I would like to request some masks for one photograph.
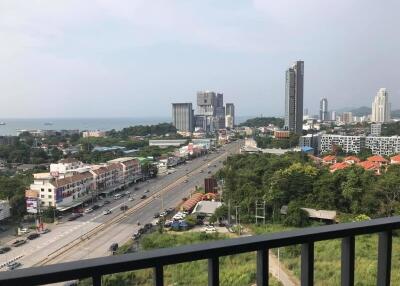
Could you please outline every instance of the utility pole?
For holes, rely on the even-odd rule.
[[[255,216],[256,224],[258,223],[258,219],[262,219],[263,220],[263,224],[265,224],[266,220],[266,202],[264,201],[260,203],[259,204],[258,199],[255,204]],[[261,215],[260,213],[261,211]]]

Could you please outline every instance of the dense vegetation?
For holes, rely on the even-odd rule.
[[[32,180],[31,172],[24,174],[19,174],[12,176],[6,176],[0,175],[0,200],[9,200],[11,208],[11,212],[14,218],[21,218],[26,211],[25,198],[25,191],[27,187],[28,187]]]
[[[259,117],[255,118],[249,119],[239,125],[239,126],[258,127],[262,127],[267,126],[270,124],[272,124],[281,128],[284,124],[284,120],[282,118],[274,117]]]
[[[290,134],[290,138],[277,139],[270,136],[260,137],[262,136],[256,136],[257,147],[262,148],[274,148],[289,149],[298,146],[299,140],[299,136],[295,134]]]
[[[331,173],[327,167],[318,168],[311,163],[306,156],[300,153],[288,153],[281,156],[266,154],[237,155],[228,159],[224,168],[219,172],[219,176],[225,180],[225,188],[223,196],[225,201],[230,201],[232,206],[239,206],[242,220],[250,222],[254,221],[255,202],[265,200],[267,205],[269,218],[275,213],[274,219],[279,220],[279,210],[284,205],[289,205],[289,212],[285,219],[288,225],[301,226],[303,222],[298,220],[298,214],[296,210],[301,207],[308,207],[318,209],[336,210],[343,213],[360,214],[365,214],[371,217],[387,216],[400,212],[400,165],[392,165],[380,176],[376,176],[371,172],[355,166]]]
[[[220,285],[235,286],[251,285],[255,283],[255,272],[256,268],[255,259],[256,257],[255,253],[245,253],[245,254],[223,257],[220,258]],[[165,285],[169,285],[186,286],[186,285],[199,286],[207,285],[207,261],[202,260],[191,262],[168,266],[164,268],[164,273]],[[156,248],[163,248],[210,241],[229,238],[228,236],[219,234],[191,233],[172,234],[166,233],[162,234],[158,233],[153,233],[144,237],[140,244],[143,250],[148,250]],[[105,276],[102,282],[104,286],[135,285],[152,285],[152,269],[127,272]],[[270,285],[274,286],[279,285],[275,279],[270,278]],[[91,285],[89,280],[85,280],[80,283],[81,286]]]
[[[389,136],[400,135],[400,121],[397,122],[389,123],[382,124],[382,130],[381,135],[384,136]]]
[[[58,160],[61,156],[62,153],[56,148],[52,148],[47,152],[40,148],[39,149],[40,145],[38,145],[36,140],[30,133],[24,132],[20,136],[11,138],[9,144],[0,145],[0,159],[4,160],[8,163],[16,163],[23,164],[21,163],[39,164],[49,162],[55,159]]]
[[[120,131],[111,130],[107,134],[112,137],[124,138],[128,138],[130,136],[159,136],[169,134],[171,135],[176,133],[176,128],[170,123],[159,123],[161,124],[153,125],[142,125],[132,126],[125,128],[124,128]]]

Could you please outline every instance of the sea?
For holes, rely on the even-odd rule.
[[[82,131],[87,130],[97,130],[106,131],[114,129],[116,130],[120,130],[126,127],[138,125],[151,125],[165,122],[170,123],[171,121],[171,117],[134,117],[130,118],[0,118],[0,122],[4,122],[6,125],[0,125],[0,136],[18,135],[18,130],[78,130]],[[238,116],[236,120],[238,124],[253,116]]]

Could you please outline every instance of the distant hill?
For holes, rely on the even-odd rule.
[[[400,109],[396,110],[392,110],[391,113],[391,117],[394,118],[400,118]]]
[[[353,108],[346,108],[338,109],[335,111],[339,113],[346,112],[352,112],[353,116],[366,116],[371,114],[372,113],[372,109],[370,107],[362,106],[363,107]],[[392,110],[391,114],[392,118],[400,118],[400,109],[396,109],[398,110]]]

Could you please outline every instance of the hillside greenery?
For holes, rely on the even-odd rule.
[[[298,146],[299,140],[299,135],[295,134],[290,134],[289,138],[287,138],[277,139],[270,136],[260,137],[262,136],[256,136],[255,141],[256,139],[257,147],[262,148],[274,148],[289,149]]]
[[[255,127],[255,128],[267,126],[271,124],[272,124],[278,127],[282,128],[284,124],[284,120],[282,118],[276,117],[257,117],[255,118],[249,119],[239,125],[240,126],[242,126]]]
[[[381,135],[384,136],[389,136],[400,135],[400,121],[397,122],[389,123],[387,123],[383,124],[382,127]]]
[[[356,166],[330,173],[328,167],[316,167],[303,153],[287,153],[281,156],[269,154],[257,154],[237,155],[229,157],[223,169],[219,171],[218,176],[224,179],[225,183],[223,197],[226,202],[230,201],[231,205],[239,207],[242,220],[253,223],[255,212],[255,204],[257,200],[266,202],[269,217],[276,215],[275,219],[280,219],[279,210],[284,205],[288,205],[293,211],[297,208],[306,207],[317,209],[336,210],[340,212],[354,214],[365,214],[371,217],[381,217],[400,213],[400,165],[392,165],[380,176],[376,176],[371,172]],[[286,219],[291,218],[289,213]]]

